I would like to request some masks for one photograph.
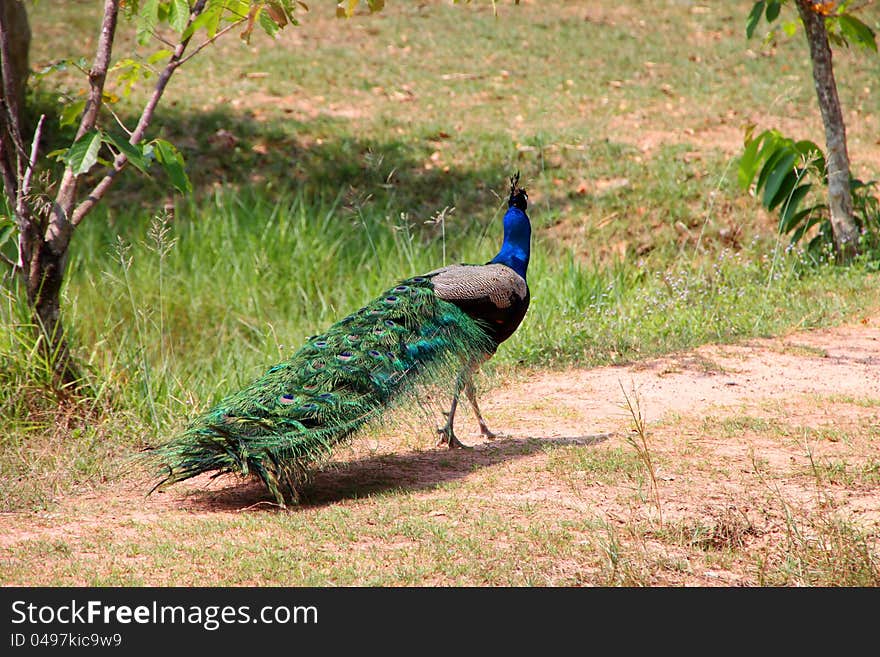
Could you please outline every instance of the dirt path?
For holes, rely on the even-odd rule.
[[[463,411],[459,434],[475,449],[451,452],[435,449],[424,436],[392,431],[359,440],[337,454],[337,463],[317,475],[301,507],[287,511],[315,524],[338,507],[371,524],[378,504],[394,505],[394,494],[378,502],[368,495],[399,490],[435,507],[448,496],[447,484],[459,485],[457,495],[485,514],[496,512],[527,524],[575,523],[586,517],[600,518],[636,556],[643,569],[622,578],[615,565],[613,577],[603,570],[601,550],[587,550],[579,557],[566,557],[564,567],[548,556],[555,573],[546,583],[632,583],[721,585],[758,583],[753,557],[757,550],[770,563],[792,557],[792,518],[799,518],[806,534],[826,546],[820,529],[832,521],[860,531],[876,560],[880,537],[880,317],[867,317],[852,325],[724,346],[710,345],[688,352],[627,366],[535,373],[486,393],[481,406],[491,425],[509,434],[489,443],[465,432],[473,420]],[[135,477],[66,500],[49,512],[0,515],[0,562],[10,567],[1,584],[80,583],[91,580],[71,565],[95,558],[92,537],[98,532],[114,545],[142,545],[147,553],[157,527],[177,522],[240,523],[243,515],[273,513],[260,486],[232,478],[200,479],[145,498],[145,481]],[[624,406],[624,392],[643,414],[657,482],[655,498],[627,438],[634,436],[632,412]],[[147,582],[192,584],[191,575],[170,573],[166,579],[145,578]],[[108,561],[97,557],[95,569],[118,568],[118,554]],[[445,579],[441,572],[425,583],[468,583],[469,578]],[[522,516],[522,504],[539,509],[539,519]],[[349,550],[346,539],[338,539],[330,549]],[[34,547],[60,543],[65,546],[60,552]],[[671,558],[688,567],[664,567]],[[838,548],[844,550],[854,534],[849,533]],[[125,567],[137,570],[139,556]],[[595,547],[595,536],[581,541]],[[713,550],[728,550],[723,560]]]
[[[609,367],[537,375],[507,391],[492,394],[492,403],[503,409],[518,408],[524,398],[539,411],[545,408],[565,409],[566,419],[548,423],[548,417],[530,413],[522,418],[522,431],[571,433],[587,426],[600,431],[611,430],[631,414],[622,406],[622,387],[629,395],[636,391],[648,421],[661,421],[673,414],[690,414],[764,402],[793,400],[805,395],[843,395],[880,398],[880,319],[866,320],[862,325],[794,334],[782,339],[756,340],[733,346],[704,346],[694,351],[653,360],[626,367]],[[828,419],[820,415],[812,419],[820,423]]]

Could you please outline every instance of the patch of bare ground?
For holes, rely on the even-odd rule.
[[[634,146],[649,156],[665,145],[690,144],[695,148],[694,157],[705,151],[718,150],[729,156],[737,156],[742,153],[747,126],[754,126],[755,135],[768,128],[779,129],[784,135],[796,138],[805,135],[823,135],[820,118],[797,113],[797,118],[781,115],[771,115],[729,109],[714,116],[697,111],[697,106],[688,99],[682,97],[658,104],[643,106],[628,113],[612,117],[609,121],[609,134],[612,139]],[[877,129],[877,116],[860,110],[851,110],[846,113],[845,119],[847,126],[853,126],[848,135],[848,146],[856,175],[869,175],[880,167],[880,150],[876,139]],[[665,124],[670,124],[667,129],[657,128]],[[791,107],[792,116],[795,110]],[[870,173],[865,174],[863,168]]]
[[[259,484],[231,477],[199,478],[147,497],[148,481],[136,474],[108,486],[62,501],[52,511],[0,515],[0,562],[15,566],[13,579],[0,575],[3,584],[38,584],[84,580],[65,575],[65,563],[90,558],[98,535],[111,551],[126,545],[109,563],[143,571],[146,582],[192,584],[193,574],[150,576],[150,555],[131,547],[168,531],[169,523],[229,523],[229,532],[249,533],[234,521],[249,517],[260,524],[260,540],[279,539],[286,529],[272,519],[298,514],[312,525],[339,508],[354,519],[353,537],[325,536],[319,550],[336,558],[370,559],[372,554],[384,555],[380,569],[399,567],[430,538],[390,530],[397,504],[410,504],[424,521],[466,541],[491,526],[492,537],[480,537],[502,553],[524,541],[564,541],[532,555],[541,583],[711,586],[879,583],[880,528],[880,317],[869,317],[850,325],[728,345],[709,345],[687,352],[626,366],[530,373],[486,393],[482,403],[484,414],[507,434],[491,442],[465,433],[472,420],[463,410],[458,430],[474,449],[450,451],[436,448],[426,432],[388,431],[368,436],[337,452],[335,461],[320,471],[303,491],[302,505],[282,510],[270,502]],[[624,404],[624,391],[643,415],[656,488],[632,446],[633,414]],[[423,584],[500,583],[448,574],[440,567],[424,574]],[[41,551],[31,571],[21,567],[32,545],[61,543],[64,549]],[[261,584],[297,584],[268,577]],[[95,569],[111,568],[98,558]],[[222,568],[210,577],[223,581]]]

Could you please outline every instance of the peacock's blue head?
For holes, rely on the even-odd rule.
[[[525,211],[525,207],[511,204],[504,216],[504,243],[512,242],[528,252],[529,248],[531,232],[530,220]]]
[[[511,187],[508,202],[508,209],[504,217],[504,238],[502,246],[498,254],[491,262],[504,264],[512,268],[525,279],[530,253],[530,245],[531,227],[529,218],[526,212],[528,204],[528,198],[526,190],[518,186],[519,174],[517,173],[511,180]]]

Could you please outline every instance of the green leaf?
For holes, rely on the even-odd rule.
[[[771,129],[764,132],[764,141],[758,153],[758,161],[767,163],[774,155],[786,150],[791,150],[791,140],[784,137],[775,129]]]
[[[799,213],[797,212],[799,206],[812,187],[812,184],[804,184],[795,188],[789,197],[781,212],[779,226],[778,230],[780,234],[785,234],[791,231],[797,225],[795,220]],[[807,209],[812,211],[812,208]]]
[[[12,236],[15,233],[17,226],[14,220],[8,216],[0,216],[0,247],[2,247]]]
[[[766,3],[765,0],[760,0],[754,4],[747,20],[746,35],[748,39],[752,38],[754,31],[764,12]]]
[[[120,4],[125,18],[129,20],[133,18],[137,13],[139,9],[139,0],[127,0]]]
[[[62,127],[74,124],[80,116],[85,108],[86,100],[81,100],[65,105],[60,114],[59,119],[59,126]]]
[[[165,49],[161,49],[148,56],[146,60],[147,64],[153,65],[165,59],[169,59],[173,55],[172,51]]]
[[[140,6],[136,29],[137,42],[141,45],[147,45],[158,22],[159,8],[159,0],[144,0]]]
[[[205,9],[194,19],[184,31],[181,36],[182,40],[189,38],[199,30],[204,28],[209,38],[213,37],[216,33],[224,6],[222,3],[209,2]]]
[[[778,0],[771,0],[767,3],[766,10],[766,14],[765,14],[767,22],[770,23],[774,21],[779,15],[781,8],[782,1]]]
[[[798,169],[794,169],[784,176],[775,193],[766,204],[767,210],[773,210],[782,203],[791,197],[793,191],[803,175],[803,171]]]
[[[110,71],[115,73],[117,82],[122,88],[123,96],[128,97],[134,86],[144,78],[144,68],[140,62],[130,58],[119,60]]]
[[[798,213],[792,222],[792,226],[799,226],[792,235],[790,239],[792,244],[797,244],[803,237],[806,232],[811,228],[825,219],[821,211],[826,206],[816,206],[804,210]]]
[[[45,77],[54,73],[65,71],[69,67],[73,67],[84,73],[88,73],[88,62],[82,57],[76,60],[70,59],[60,60],[31,73],[29,78],[35,81],[40,81]]]
[[[796,34],[798,27],[798,21],[787,21],[782,24],[782,30],[788,37],[792,37]]]
[[[768,133],[765,132],[754,138],[747,138],[745,148],[738,167],[738,183],[743,190],[748,190],[757,172],[760,160],[758,156],[758,150]]]
[[[850,189],[852,193],[858,190],[877,186],[877,181],[871,181],[865,182],[859,179],[851,178],[850,183]]]
[[[797,156],[795,153],[780,151],[781,156],[772,160],[772,166],[769,173],[766,177],[762,202],[766,208],[772,209],[772,203],[776,197],[788,175],[793,172],[793,166]]]
[[[61,149],[56,149],[46,154],[45,157],[50,159],[54,159],[57,161],[65,161],[69,148],[63,148]]]
[[[810,140],[798,140],[794,145],[795,150],[800,154],[809,159],[813,158],[817,154],[821,155],[822,151],[820,147],[814,142]]]
[[[375,12],[380,11],[384,8],[385,2],[384,0],[368,0],[368,5],[371,12]]]
[[[841,33],[848,41],[860,46],[877,52],[878,49],[873,30],[864,23],[850,14],[840,14],[837,18]]]
[[[67,165],[72,169],[74,174],[78,176],[88,172],[97,161],[98,155],[102,142],[102,136],[97,130],[91,130],[80,137],[68,150],[64,160]]]
[[[806,161],[808,166],[823,179],[826,175],[826,163],[823,151],[816,143],[809,140],[802,140],[795,143],[795,149]]]
[[[190,17],[190,8],[187,0],[172,0],[170,4],[169,19],[169,23],[174,31],[179,34],[183,32],[187,25]]]
[[[175,146],[169,142],[161,139],[156,139],[153,143],[154,148],[153,151],[157,162],[161,165],[168,175],[175,188],[182,193],[189,193],[193,190],[190,181],[185,171],[185,165],[183,157]]]
[[[270,37],[275,38],[281,29],[268,12],[261,11],[258,15],[257,19],[261,27]]]
[[[755,186],[755,190],[756,194],[762,192],[765,187],[767,179],[777,163],[785,154],[783,150],[774,147],[774,149],[763,148],[759,154],[759,160],[764,163],[759,173]],[[766,157],[763,155],[766,151]]]
[[[148,174],[148,170],[150,163],[144,155],[143,150],[141,146],[131,144],[128,140],[109,134],[104,134],[104,140],[117,148],[121,153],[125,155],[129,163],[143,173]]]

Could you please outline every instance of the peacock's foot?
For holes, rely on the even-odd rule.
[[[500,435],[493,432],[484,424],[481,424],[480,427],[481,431],[481,435],[483,435],[486,439],[491,440],[496,440]]]
[[[447,445],[449,449],[471,449],[471,447],[464,444],[457,438],[452,430],[445,427],[437,429],[440,438],[438,442],[438,446]]]

